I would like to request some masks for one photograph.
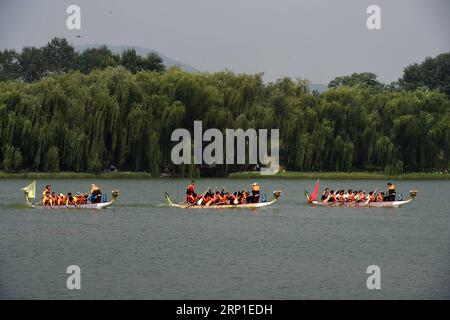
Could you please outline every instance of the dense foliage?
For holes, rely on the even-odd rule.
[[[120,170],[147,171],[156,175],[166,170],[186,174],[198,174],[199,166],[174,166],[170,160],[170,152],[174,143],[170,142],[171,132],[178,127],[192,129],[194,120],[202,120],[204,128],[280,128],[281,164],[290,170],[311,171],[383,171],[390,174],[446,167],[450,164],[450,100],[442,91],[420,88],[413,91],[381,85],[371,74],[337,79],[326,93],[310,93],[308,81],[285,78],[265,85],[261,75],[235,74],[227,71],[215,73],[188,73],[176,68],[165,71],[155,68],[132,68],[139,64],[129,53],[122,54],[120,66],[113,65],[118,57],[110,56],[111,62],[97,56],[109,56],[106,48],[102,48],[106,54],[93,51],[81,53],[91,57],[83,67],[71,71],[51,73],[36,82],[12,81],[0,81],[0,169],[11,171],[26,169],[36,171],[84,171],[97,172],[113,164]],[[245,166],[222,166],[217,173],[221,175],[231,171],[245,169]],[[55,59],[52,64],[59,72],[70,60]],[[17,71],[7,69],[7,74],[13,74]]]
[[[145,57],[136,54],[135,49],[130,49],[126,50],[120,55],[112,53],[105,45],[98,48],[90,48],[85,50],[81,53],[76,52],[73,46],[68,43],[66,39],[57,38],[53,38],[46,46],[38,48],[34,47],[26,47],[19,53],[14,50],[6,50],[0,51],[0,81],[9,80],[21,80],[27,82],[36,81],[47,75],[57,73],[66,72],[70,70],[78,70],[86,74],[95,69],[103,69],[109,66],[123,66],[133,72],[141,71],[145,70],[161,72],[165,70],[162,59],[155,53],[151,52]]]
[[[404,69],[403,77],[399,80],[399,84],[404,88],[411,90],[419,88],[439,89],[441,91],[445,93],[450,97],[450,52],[438,55],[434,58],[429,57],[419,64],[415,63],[408,66]]]

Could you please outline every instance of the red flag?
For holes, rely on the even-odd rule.
[[[318,179],[315,186],[314,190],[309,199],[309,202],[313,202],[317,197],[319,190],[319,179]]]

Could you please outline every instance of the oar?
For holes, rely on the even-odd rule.
[[[236,188],[236,195],[234,201],[233,199],[233,204],[236,205],[238,205],[239,201],[238,200],[238,194],[239,192]]]

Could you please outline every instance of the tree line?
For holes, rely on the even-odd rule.
[[[89,48],[80,53],[76,52],[74,47],[64,38],[53,38],[44,47],[25,47],[19,52],[13,49],[7,49],[0,51],[0,81],[13,80],[20,80],[26,82],[30,82],[37,81],[50,74],[66,72],[73,70],[77,70],[85,74],[87,74],[96,69],[102,69],[109,67],[122,66],[133,73],[146,70],[151,71],[163,72],[165,67],[161,58],[156,52],[150,52],[145,58],[138,55],[135,50],[131,48],[123,51],[121,54],[115,54],[105,46],[101,46],[97,48]]]
[[[283,78],[271,83],[263,83],[262,74],[237,74],[227,71],[212,73],[187,73],[178,68],[165,69],[148,62],[158,59],[137,58],[130,51],[110,59],[96,58],[99,51],[108,52],[107,47],[78,54],[78,60],[61,60],[59,55],[51,54],[46,58],[57,72],[46,71],[33,81],[22,74],[13,76],[7,64],[1,64],[0,101],[0,169],[7,171],[55,171],[98,172],[112,165],[120,170],[143,171],[158,175],[162,172],[193,176],[207,173],[210,168],[192,165],[172,165],[169,155],[175,142],[170,141],[172,131],[178,128],[186,128],[192,131],[194,120],[203,120],[203,128],[280,129],[280,163],[287,170],[310,171],[380,171],[391,174],[448,167],[450,162],[450,102],[445,81],[433,80],[434,87],[425,84],[431,79],[417,79],[419,64],[404,69],[404,78],[390,85],[381,84],[375,75],[369,73],[355,74],[334,79],[325,93],[310,92],[308,80]],[[247,165],[224,165],[217,168],[216,175],[224,175],[233,171],[249,169]],[[81,61],[84,55],[86,60],[74,67],[66,61]]]

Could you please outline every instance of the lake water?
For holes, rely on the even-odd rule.
[[[188,180],[158,180],[96,180],[104,192],[117,188],[121,190],[121,196],[113,206],[104,210],[35,210],[26,208],[20,188],[28,184],[30,180],[0,180],[0,298],[50,299],[54,298],[71,299],[378,299],[450,299],[450,213],[448,201],[450,186],[449,181],[396,181],[397,189],[407,197],[408,190],[418,188],[421,194],[410,205],[395,209],[306,207],[303,191],[314,187],[315,181],[266,179],[260,181],[263,191],[270,199],[272,189],[283,189],[283,197],[271,207],[256,210],[184,210],[164,205],[163,191],[168,191],[174,199],[182,196]],[[39,190],[49,182],[55,191],[74,192],[87,190],[91,181],[85,180],[38,181]],[[248,187],[254,181],[233,179],[202,179],[197,181],[197,191],[216,186],[232,190],[240,186]],[[363,189],[384,188],[386,181],[323,181],[321,187]],[[68,290],[66,285],[68,265],[78,265],[81,269],[81,290]],[[375,264],[381,268],[381,290],[368,290],[366,268]]]

